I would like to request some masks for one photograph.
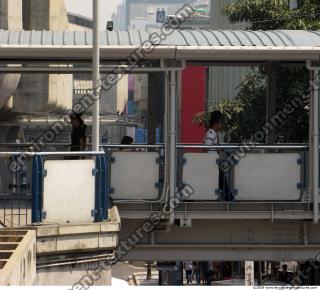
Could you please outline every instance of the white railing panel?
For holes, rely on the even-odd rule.
[[[269,153],[263,154],[255,153],[251,153],[239,161],[235,168],[234,188],[238,191],[234,199],[241,201],[279,201],[290,200],[294,201],[300,199],[300,191],[298,188],[301,178],[301,167],[298,163],[298,160],[302,157],[297,153]]]
[[[64,224],[69,223],[90,223],[94,221],[94,217],[92,217],[92,211],[95,207],[95,177],[92,173],[95,166],[94,160],[49,160],[44,162],[44,168],[47,174],[44,178],[43,199],[43,208],[45,215],[44,222]]]
[[[116,152],[112,154],[112,159],[114,159],[111,164],[111,185],[113,192],[111,196],[113,199],[140,200],[140,199],[147,200],[156,200],[159,196],[159,191],[156,187],[156,185],[159,181],[159,164],[157,164],[157,160],[159,157],[158,153],[152,152]]]
[[[216,190],[219,189],[219,167],[216,163],[220,156],[215,152],[210,153],[188,153],[184,154],[184,159],[187,161],[183,168],[183,183],[191,187],[194,191],[192,195],[187,199],[192,200],[218,200],[219,196],[217,195]]]

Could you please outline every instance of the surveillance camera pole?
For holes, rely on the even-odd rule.
[[[93,92],[94,102],[92,108],[92,151],[99,151],[99,147],[100,119],[100,60],[100,51],[99,47],[100,43],[99,34],[99,0],[93,0],[93,65],[92,70]]]

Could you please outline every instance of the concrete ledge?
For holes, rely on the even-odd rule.
[[[116,248],[118,241],[118,233],[120,230],[120,217],[116,206],[108,211],[109,220],[104,222],[87,224],[80,224],[52,225],[42,224],[30,226],[28,228],[36,230],[37,238],[37,254],[40,255],[54,254],[74,252],[79,252],[96,251]]]
[[[1,229],[0,232],[0,286],[19,286],[32,285],[36,278],[36,231],[29,231]]]

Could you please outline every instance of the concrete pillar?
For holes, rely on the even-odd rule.
[[[0,28],[6,30],[22,30],[22,0],[0,0]],[[3,73],[0,77],[0,109],[10,110],[11,106],[10,98],[16,89],[21,75],[15,74],[10,74],[4,75]]]
[[[68,29],[68,20],[65,7],[64,0],[53,0],[55,1],[47,0],[23,0],[23,25],[25,30],[49,30],[62,31]]]
[[[53,75],[43,74],[39,75],[31,74],[26,74],[22,76],[18,89],[14,95],[13,106],[13,110],[16,112],[24,112],[28,113],[39,112],[54,112],[61,111],[61,109],[69,109],[72,107],[73,87],[73,79],[72,75]],[[23,28],[26,30],[51,30],[60,31],[68,29],[68,20],[65,7],[64,0],[23,0]]]

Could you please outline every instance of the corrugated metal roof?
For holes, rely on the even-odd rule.
[[[173,30],[171,34],[166,35],[159,30],[154,30],[150,32],[133,30],[129,31],[101,31],[101,48],[100,55],[102,61],[125,61],[138,59],[151,60],[158,59],[195,61],[204,62],[254,62],[277,61],[302,62],[307,61],[320,61],[320,31],[298,31],[286,30],[266,31],[202,30]],[[41,60],[52,61],[64,60],[70,62],[79,60],[88,62],[92,60],[92,31],[10,31],[0,30],[0,60],[12,59],[16,62],[20,60]],[[162,36],[160,42],[158,36]]]
[[[255,46],[264,47],[268,46],[273,47],[320,47],[320,32],[316,31],[285,30],[265,31],[245,31],[223,30],[187,30],[175,30],[169,35],[163,38],[159,45],[168,46],[235,46],[250,47]],[[73,46],[73,45],[88,46],[92,45],[92,31],[10,31],[0,30],[0,45],[20,45]],[[105,31],[101,32],[101,46],[138,46],[149,40],[152,33],[156,33],[160,36],[160,30],[155,30],[151,32],[133,30],[129,31]]]

